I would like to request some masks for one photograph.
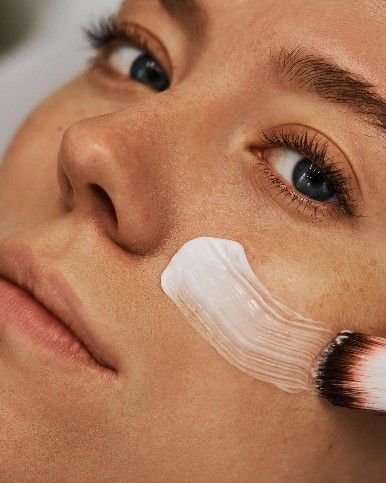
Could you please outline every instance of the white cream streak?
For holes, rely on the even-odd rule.
[[[272,295],[257,277],[251,268],[242,245],[234,241],[209,237],[201,237],[187,242],[173,257],[161,277],[161,285],[163,290],[176,304],[190,323],[227,361],[254,378],[268,382],[287,392],[296,392],[313,389],[311,371],[314,360],[334,335],[324,324],[307,318],[289,308],[277,298]]]

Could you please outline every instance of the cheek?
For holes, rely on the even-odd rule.
[[[312,389],[312,366],[319,353],[332,338],[334,333],[321,323],[304,317],[291,309],[278,299],[271,295],[252,270],[241,245],[230,240],[202,237],[186,243],[173,258],[161,277],[161,285],[164,291],[177,305],[194,328],[229,362],[252,377],[268,382],[287,392],[295,392]]]
[[[63,133],[70,125],[79,120],[113,111],[124,106],[123,100],[109,100],[104,97],[93,88],[84,74],[53,94],[39,105],[26,119],[10,144],[2,162],[0,179],[1,197],[0,202],[7,216],[0,221],[2,229],[6,232],[10,227],[5,227],[6,223],[17,223],[25,228],[38,222],[46,220],[48,216],[56,214],[57,207],[55,201],[59,195],[59,187],[57,181],[57,157]]]
[[[382,335],[381,330],[384,325],[384,265],[385,258],[383,246],[379,244],[372,228],[362,230],[359,226],[347,224],[337,220],[321,222],[312,220],[302,215],[295,218],[284,210],[274,209],[272,203],[263,205],[264,197],[261,189],[255,196],[258,202],[253,212],[254,216],[241,236],[232,234],[232,238],[243,241],[250,264],[258,275],[264,285],[272,289],[276,296],[286,301],[300,312],[325,323],[336,332],[345,329]]]
[[[289,245],[281,247],[281,253],[274,260],[266,255],[263,268],[258,262],[265,256],[250,257],[256,270],[252,269],[242,246],[237,242],[215,238],[203,237],[189,241],[178,251],[162,274],[161,285],[166,295],[172,299],[190,324],[226,361],[253,378],[267,382],[287,392],[297,392],[304,390],[314,393],[313,375],[320,353],[339,331],[346,329],[378,334],[382,323],[371,327],[364,300],[373,300],[376,307],[383,307],[382,303],[377,301],[374,290],[374,269],[369,271],[364,259],[361,265],[343,259],[341,248],[337,246],[322,257],[314,257],[304,254],[291,257]],[[293,310],[271,293],[265,286],[273,287],[296,307],[306,307],[305,313],[318,314],[323,322],[310,319]],[[361,288],[369,276],[368,292],[364,294]],[[260,244],[262,254],[269,251],[267,245]],[[264,274],[264,283],[255,274]],[[255,253],[259,244],[255,243]]]
[[[21,179],[28,183],[31,190],[37,182],[40,187],[42,182],[50,182],[56,174],[56,159],[62,136],[65,129],[80,117],[79,111],[73,105],[71,100],[75,94],[79,92],[79,86],[70,84],[43,101],[27,118],[22,125],[11,143],[4,159],[3,170],[6,176],[12,177],[12,182],[17,184]],[[46,186],[52,186],[51,182]]]
[[[19,172],[23,171],[31,167],[31,172],[37,169],[39,170],[39,176],[56,164],[56,159],[62,136],[65,130],[72,124],[80,120],[108,113],[121,108],[128,104],[129,98],[110,98],[94,86],[89,80],[87,74],[83,74],[54,93],[40,104],[28,117],[23,123],[9,147],[4,159],[4,169],[7,170],[9,165]]]
[[[33,112],[22,126],[12,142],[5,156],[0,178],[1,202],[0,210],[5,214],[0,223],[1,231],[5,233],[9,230],[14,230],[9,224],[19,224],[25,228],[45,220],[55,207],[53,201],[59,194],[59,188],[56,179],[56,159],[62,133],[62,127],[55,110],[51,110],[44,107]]]

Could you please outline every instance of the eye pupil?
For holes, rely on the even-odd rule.
[[[159,65],[152,57],[147,54],[143,54],[136,59],[133,63],[130,70],[130,74],[133,79],[150,87],[155,90],[160,92],[166,90],[169,86],[169,81],[162,69]]]
[[[298,191],[310,198],[320,201],[326,201],[332,198],[337,193],[333,185],[318,167],[310,160],[306,158],[302,158],[296,165],[293,170],[292,179],[293,184]]]

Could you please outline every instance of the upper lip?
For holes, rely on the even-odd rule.
[[[50,269],[47,263],[39,262],[34,254],[32,249],[22,243],[13,241],[14,242],[0,244],[0,276],[11,282],[27,292],[68,329],[82,344],[99,365],[111,372],[116,372],[115,368],[106,360],[103,354],[107,348],[102,348],[99,340],[94,336],[91,324],[80,315],[80,299],[64,278]]]

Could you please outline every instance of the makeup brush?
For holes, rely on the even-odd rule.
[[[314,384],[319,395],[325,398],[333,405],[356,409],[363,409],[381,412],[386,414],[386,339],[353,332],[345,330],[339,333],[323,351],[314,370]]]

